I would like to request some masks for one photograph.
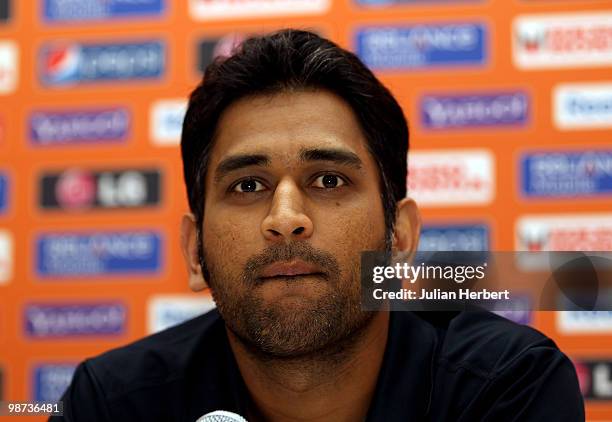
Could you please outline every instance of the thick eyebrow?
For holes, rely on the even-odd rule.
[[[361,169],[363,164],[360,158],[355,153],[340,149],[326,149],[317,148],[313,149],[303,149],[300,153],[300,161],[327,161],[342,165],[345,165],[357,169]]]
[[[313,148],[315,149],[304,149],[300,151],[300,161],[304,162],[313,161],[326,161],[348,166],[358,169],[362,169],[362,161],[355,153],[348,151],[339,149],[335,149]],[[218,182],[229,173],[250,166],[259,166],[263,167],[270,166],[271,162],[269,156],[262,154],[240,154],[227,157],[220,162],[215,171],[214,181]]]
[[[215,170],[215,176],[214,178],[216,182],[220,181],[225,176],[229,173],[250,166],[269,166],[271,161],[267,155],[259,154],[242,154],[228,157],[222,160]]]

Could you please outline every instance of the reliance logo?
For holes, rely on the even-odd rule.
[[[419,69],[435,67],[476,66],[485,64],[487,51],[487,30],[484,24],[476,22],[458,22],[442,24],[424,24],[411,26],[391,27],[376,27],[364,28],[357,33],[356,46],[357,53],[367,66],[375,69],[386,70]]]
[[[566,151],[543,151],[526,154],[521,157],[521,193],[526,197],[540,198],[547,197],[571,197],[575,198],[597,196],[612,196],[612,150],[587,150],[570,152]]]

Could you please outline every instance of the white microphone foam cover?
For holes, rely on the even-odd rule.
[[[210,412],[200,417],[196,422],[247,422],[247,420],[241,416],[235,413],[221,410]]]

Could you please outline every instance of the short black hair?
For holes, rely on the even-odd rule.
[[[400,106],[390,92],[361,61],[357,56],[334,43],[314,33],[302,30],[286,29],[271,34],[247,38],[228,58],[218,58],[206,68],[202,81],[191,94],[183,126],[181,145],[184,176],[190,209],[195,216],[198,233],[202,226],[205,191],[205,177],[219,119],[228,106],[242,98],[303,90],[327,90],[337,95],[349,104],[355,114],[367,141],[367,148],[377,164],[380,174],[380,188],[385,217],[387,247],[389,250],[395,219],[396,203],[406,196],[407,156],[409,144],[409,134],[407,122]]]

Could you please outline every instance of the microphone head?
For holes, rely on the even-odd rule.
[[[200,417],[196,422],[247,422],[245,418],[235,413],[221,410],[210,412]]]

